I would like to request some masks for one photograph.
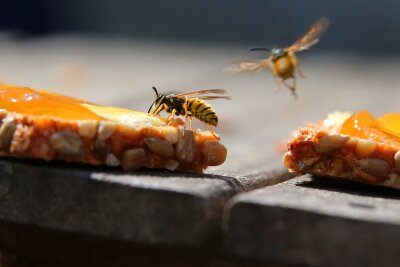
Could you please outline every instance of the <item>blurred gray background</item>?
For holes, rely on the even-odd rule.
[[[354,52],[368,52],[378,54],[387,54],[400,51],[400,2],[393,0],[374,1],[370,0],[338,1],[300,0],[275,1],[261,0],[246,1],[242,0],[196,1],[174,0],[169,1],[157,0],[65,0],[56,1],[47,0],[15,0],[11,1],[1,1],[2,13],[0,24],[1,29],[11,29],[32,34],[46,34],[65,31],[78,33],[128,37],[224,43],[228,42],[285,45],[299,36],[313,21],[322,16],[328,17],[331,21],[332,26],[319,49],[347,50]]]

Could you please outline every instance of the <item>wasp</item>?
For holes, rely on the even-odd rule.
[[[329,27],[329,21],[325,18],[320,18],[310,27],[308,31],[304,34],[293,44],[289,47],[283,48],[275,48],[271,49],[267,48],[251,48],[250,51],[265,51],[270,53],[267,58],[263,60],[251,61],[239,61],[227,69],[232,73],[247,72],[258,72],[268,67],[270,70],[277,83],[277,91],[279,91],[282,84],[291,91],[293,96],[297,99],[295,69],[297,69],[301,77],[305,77],[300,67],[300,65],[295,53],[302,51],[307,50],[318,42],[321,35]],[[288,78],[293,80],[292,84],[287,83]]]
[[[212,126],[217,126],[218,122],[218,116],[212,106],[204,100],[223,99],[231,100],[231,96],[220,96],[222,94],[226,94],[226,90],[220,89],[211,89],[180,94],[176,93],[163,94],[159,94],[156,88],[152,87],[156,94],[156,99],[149,108],[148,113],[157,115],[164,110],[170,114],[167,119],[169,120],[175,116],[185,116],[186,119],[189,119],[190,125],[190,129],[192,129],[192,116],[203,122],[207,125],[214,136],[218,138],[213,131]],[[206,94],[220,94],[220,95],[211,96]],[[186,120],[185,122],[185,128],[186,126]]]

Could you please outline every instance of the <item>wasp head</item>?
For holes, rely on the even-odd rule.
[[[159,94],[156,88],[154,87],[152,87],[156,94],[156,98],[155,100],[150,107],[148,111],[148,113],[155,114],[160,106],[164,104],[166,100],[166,96],[162,94]]]
[[[281,57],[285,56],[287,53],[285,49],[279,48],[275,48],[271,50],[271,55],[274,61],[275,60],[276,60],[280,58]]]

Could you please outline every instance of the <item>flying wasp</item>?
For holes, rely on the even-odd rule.
[[[265,60],[249,61],[239,61],[228,68],[228,71],[235,74],[241,72],[258,72],[265,68],[269,67],[277,83],[277,91],[281,89],[281,84],[290,89],[294,97],[297,98],[296,89],[296,82],[295,69],[297,69],[301,77],[305,77],[300,67],[299,61],[295,55],[296,52],[307,50],[318,42],[319,38],[329,25],[328,19],[324,18],[320,18],[310,27],[308,31],[304,34],[292,45],[286,48],[275,48],[271,49],[265,48],[251,48],[250,51],[265,51],[269,52],[269,56]],[[291,85],[286,81],[291,78],[293,81]]]
[[[164,110],[169,113],[168,120],[169,120],[175,116],[185,116],[190,121],[190,129],[192,129],[192,116],[203,122],[207,125],[214,136],[218,138],[213,131],[212,126],[217,126],[218,122],[218,118],[216,113],[212,106],[204,100],[223,99],[231,100],[231,96],[220,96],[227,93],[222,89],[211,89],[180,94],[176,93],[163,94],[159,94],[156,88],[152,87],[156,94],[156,99],[149,108],[148,113],[157,115]],[[212,96],[206,94],[220,94],[221,95]],[[186,120],[185,122],[185,128],[186,126]]]

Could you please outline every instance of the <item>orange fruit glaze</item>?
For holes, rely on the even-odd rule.
[[[95,114],[95,113],[80,104],[86,103],[86,101],[81,100],[44,91],[36,90],[26,87],[20,87],[12,85],[0,84],[0,109],[11,112],[16,112],[31,115],[39,115],[54,116],[66,119],[75,119],[84,120],[88,119],[95,120],[102,120],[103,118]]]
[[[0,83],[0,110],[20,113],[28,115],[47,116],[52,116],[69,120],[110,120],[125,125],[135,127],[139,125],[156,126],[165,126],[167,122],[166,120],[150,114],[123,108],[98,105],[79,99],[61,95],[52,92],[41,90],[36,90],[26,87],[21,87],[10,85]]]
[[[354,114],[344,122],[340,130],[340,133],[365,139],[370,139],[375,141],[392,145],[400,146],[400,113],[389,113],[382,116],[376,119],[367,111],[363,110],[358,112]]]

